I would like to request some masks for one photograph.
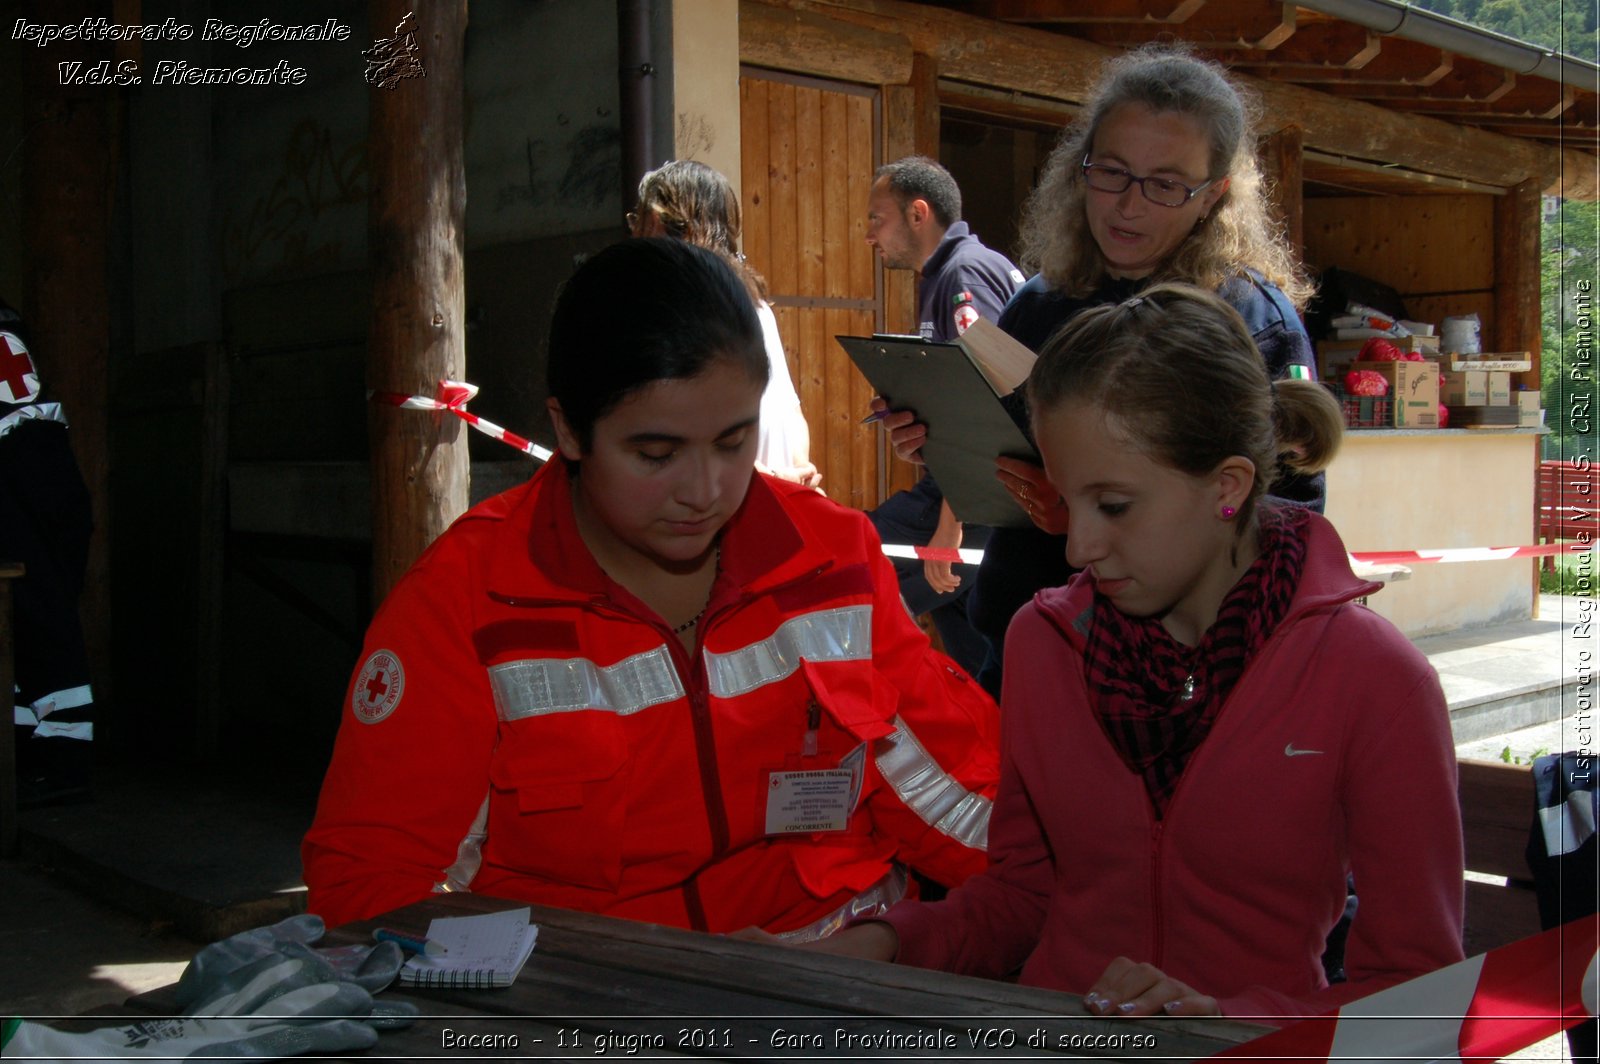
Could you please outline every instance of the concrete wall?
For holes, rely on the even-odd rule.
[[[738,190],[741,185],[738,0],[681,0],[672,5],[672,87],[675,121],[671,157],[698,160],[724,173]]]
[[[1386,551],[1533,544],[1537,434],[1507,430],[1351,431],[1327,476],[1327,513],[1350,551]],[[1531,617],[1535,597],[1534,562],[1525,558],[1495,561],[1415,564],[1408,578],[1389,584],[1368,603],[1410,637]]]

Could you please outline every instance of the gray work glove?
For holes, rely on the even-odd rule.
[[[372,1048],[378,1041],[378,1029],[405,1026],[415,1015],[415,1007],[403,1002],[375,1003],[371,992],[388,984],[400,967],[400,949],[391,943],[319,951],[309,948],[323,933],[320,918],[301,915],[268,928],[253,929],[204,948],[185,970],[175,993],[186,1014],[183,1018],[153,1020],[71,1034],[30,1022],[8,1021],[0,1037],[5,1056],[89,1059],[172,1059],[191,1056],[280,1058],[310,1052],[339,1052]]]

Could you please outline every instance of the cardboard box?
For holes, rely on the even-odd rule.
[[[1488,381],[1488,406],[1507,406],[1512,405],[1510,377],[1510,373],[1503,371],[1492,371],[1487,373]]]
[[[1343,340],[1325,339],[1316,342],[1318,375],[1323,379],[1332,379],[1337,375],[1341,375],[1351,363],[1355,362],[1366,339]],[[1415,336],[1388,338],[1401,352],[1406,353],[1416,351],[1432,357],[1437,356],[1439,348],[1439,337]]]
[[[1524,428],[1538,428],[1543,422],[1543,413],[1541,405],[1541,392],[1530,389],[1513,393],[1513,400],[1519,411],[1518,426]]]
[[[1350,369],[1376,371],[1389,381],[1395,428],[1438,428],[1439,386],[1439,363],[1432,361],[1417,362],[1357,362],[1351,364]]]
[[[1450,354],[1444,358],[1451,370],[1475,369],[1489,371],[1528,372],[1532,367],[1532,362],[1527,352],[1510,352],[1506,353],[1484,353],[1469,355]]]
[[[1488,404],[1488,373],[1480,370],[1463,370],[1459,371],[1444,371],[1445,381],[1442,396],[1442,402],[1451,407],[1483,406]]]

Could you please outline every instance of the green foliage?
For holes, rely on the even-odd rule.
[[[1597,262],[1600,258],[1600,202],[1562,201],[1555,213],[1546,215],[1541,234],[1542,397],[1551,434],[1545,438],[1545,458],[1573,458],[1580,454],[1595,456],[1594,408],[1596,369],[1594,318],[1600,291],[1597,285]]]
[[[1600,60],[1596,31],[1597,16],[1594,0],[1451,0],[1411,0],[1410,6],[1438,14],[1529,43],[1592,61]]]

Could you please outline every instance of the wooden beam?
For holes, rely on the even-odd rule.
[[[1567,121],[1556,123],[1534,120],[1504,119],[1485,119],[1476,124],[1507,136],[1534,137],[1554,141],[1563,139],[1571,143],[1584,142],[1593,142],[1600,133],[1594,125],[1574,123]]]
[[[1454,95],[1418,86],[1368,85],[1356,80],[1330,88],[1330,92],[1357,97],[1409,114],[1440,115],[1452,120],[1503,119],[1530,119],[1555,121],[1573,106],[1576,98],[1560,94],[1548,85],[1515,91],[1493,99]]]
[[[101,86],[66,86],[58,75],[58,63],[82,62],[84,71],[113,56],[112,46],[64,39],[47,48],[23,47],[23,83],[27,86],[20,128],[27,131],[22,143],[21,209],[26,287],[19,306],[33,334],[45,383],[62,403],[71,425],[70,443],[88,487],[95,523],[80,609],[97,701],[106,706],[111,699],[109,540],[111,536],[108,398],[110,330],[108,271],[110,218],[120,144],[119,95]],[[37,23],[76,23],[86,17],[115,17],[110,3],[37,0],[23,8],[28,18]]]
[[[912,45],[902,34],[880,32],[869,25],[842,23],[822,13],[771,6],[755,0],[741,0],[739,15],[740,59],[747,64],[848,81],[884,85],[904,85],[911,79]]]
[[[228,352],[218,343],[204,343],[201,356],[202,388],[200,408],[202,449],[199,474],[199,526],[196,536],[195,728],[194,753],[202,763],[221,763],[223,726],[227,708],[222,669],[226,607],[226,573],[228,517],[228,485],[230,388]]]
[[[942,78],[938,87],[941,111],[954,110],[1001,118],[1008,124],[1032,124],[1049,133],[1056,133],[1074,118],[1081,108],[1063,101],[992,89]],[[1029,164],[1030,188],[1032,174]]]
[[[940,154],[940,100],[938,86],[938,61],[934,57],[921,53],[914,54],[910,87],[913,95],[914,147],[915,152],[938,161]]]
[[[1382,101],[1382,105],[1399,106],[1406,103],[1441,102],[1447,105],[1515,107],[1518,100],[1526,98],[1536,101],[1539,107],[1547,107],[1556,97],[1556,91],[1548,83],[1532,82],[1520,87],[1514,72],[1492,69],[1493,78],[1478,76],[1483,70],[1463,70],[1458,61],[1447,75],[1432,82],[1368,79],[1357,76],[1330,85],[1327,91],[1332,94]]]
[[[1303,132],[1299,127],[1290,125],[1263,139],[1259,152],[1262,161],[1267,195],[1274,214],[1283,228],[1286,238],[1302,260],[1304,255],[1303,184]]]
[[[941,76],[1077,103],[1083,100],[1103,61],[1117,52],[1076,38],[984,20],[964,13],[898,0],[741,0],[741,21],[771,9],[815,15],[827,22],[904,36],[914,48],[939,58]],[[1562,174],[1562,156],[1545,146],[1432,119],[1417,117],[1296,86],[1262,81],[1240,74],[1239,81],[1253,89],[1276,124],[1291,120],[1303,127],[1305,146],[1334,154],[1368,159],[1423,160],[1432,172],[1505,188],[1533,178],[1549,185]],[[1583,182],[1574,165],[1566,167],[1573,188],[1593,188],[1594,181]]]
[[[1330,167],[1354,173],[1375,175],[1395,184],[1397,188],[1407,185],[1429,185],[1440,191],[1461,191],[1497,195],[1504,195],[1506,190],[1495,186],[1413,170],[1399,165],[1383,165],[1367,161],[1334,156],[1322,152],[1306,151],[1303,155],[1307,180],[1326,181],[1325,173]]]
[[[1206,7],[1181,23],[1183,37],[1208,48],[1219,50],[1237,49],[1270,51],[1292,38],[1297,28],[1298,10],[1292,3],[1251,3],[1243,7]],[[1118,23],[1087,23],[1080,28],[1078,35],[1086,40],[1123,49],[1170,39],[1175,31],[1175,24],[1154,22]]]
[[[1333,46],[1302,49],[1302,43],[1316,46],[1316,33],[1325,27],[1320,25],[1314,30],[1301,29],[1290,42],[1262,58],[1242,54],[1232,57],[1232,68],[1270,81],[1287,81],[1305,85],[1333,84],[1426,86],[1435,84],[1450,74],[1454,66],[1454,56],[1440,49],[1370,34],[1365,35],[1366,46],[1353,52]],[[1331,62],[1317,61],[1317,56],[1327,56]]]
[[[374,38],[398,37],[402,18],[413,24],[424,76],[405,78],[391,88],[369,88],[369,251],[373,288],[368,356],[368,387],[388,392],[434,395],[441,379],[465,380],[464,236],[465,186],[463,155],[463,43],[467,20],[467,0],[439,0],[412,11],[412,0],[370,0],[371,27]],[[374,404],[368,412],[373,488],[373,593],[376,606],[428,544],[465,510],[468,502],[468,451],[460,420]]]
[[[1350,23],[1336,22],[1320,22],[1308,26],[1300,25],[1295,35],[1268,54],[1260,56],[1242,55],[1233,57],[1236,66],[1245,70],[1264,63],[1294,69],[1302,66],[1312,70],[1342,69],[1347,70],[1361,70],[1382,53],[1382,39],[1364,27]]]
[[[1541,226],[1541,197],[1537,183],[1530,181],[1519,185],[1494,203],[1494,310],[1493,347],[1485,349],[1501,351],[1527,351],[1532,361],[1531,371],[1518,375],[1522,384],[1535,388],[1540,388],[1541,336],[1541,267],[1539,249]]]
[[[1206,0],[1081,0],[1065,3],[1060,0],[982,0],[974,10],[975,14],[995,21],[1038,24],[1073,24],[1099,22],[1150,22],[1179,23],[1184,22],[1205,6]]]

